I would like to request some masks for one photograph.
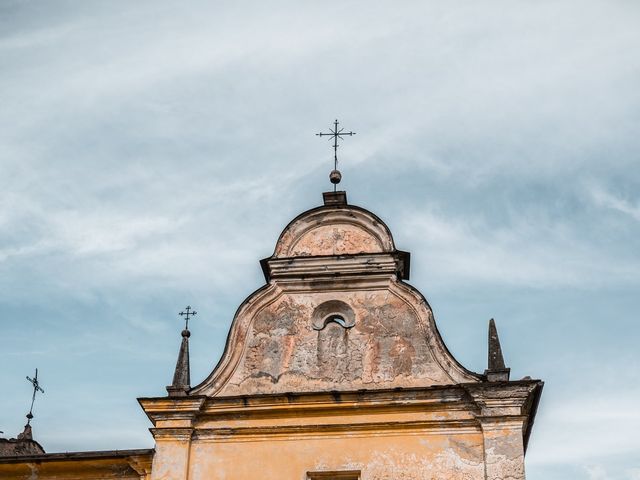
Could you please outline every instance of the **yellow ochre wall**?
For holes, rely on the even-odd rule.
[[[267,441],[240,441],[200,442],[192,445],[189,472],[189,480],[217,479],[221,480],[278,479],[306,480],[308,471],[361,471],[362,480],[405,479],[451,479],[480,480],[484,478],[483,454],[483,441],[481,432],[453,435],[442,435],[417,432],[409,434],[376,434],[367,436],[350,434],[330,436],[312,436],[271,439]]]

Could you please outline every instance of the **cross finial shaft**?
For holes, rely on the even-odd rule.
[[[334,192],[337,187],[337,183],[340,183],[341,176],[337,168],[338,159],[337,156],[337,150],[339,146],[339,140],[343,140],[345,135],[352,136],[356,134],[355,132],[345,132],[343,128],[339,128],[339,123],[337,119],[334,122],[333,128],[330,128],[330,132],[322,132],[315,134],[320,137],[327,136],[333,138],[334,160],[334,169],[330,177],[331,180],[334,185]]]
[[[44,390],[40,386],[38,378],[38,369],[36,368],[34,377],[33,379],[26,375],[26,379],[32,384],[33,388],[32,400],[29,412],[26,416],[28,420],[27,425],[29,425],[31,420],[33,417],[33,413],[32,413],[36,395],[38,391],[44,394]]]
[[[184,317],[185,319],[185,330],[188,330],[188,326],[189,318],[196,315],[198,313],[195,311],[191,311],[191,308],[192,307],[188,306],[184,309],[187,311],[180,312],[179,315]]]

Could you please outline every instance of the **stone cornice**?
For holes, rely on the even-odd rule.
[[[223,415],[242,412],[256,414],[263,412],[293,412],[362,409],[383,409],[392,410],[400,408],[417,407],[423,410],[434,408],[439,410],[468,408],[470,401],[465,389],[452,385],[452,386],[417,388],[406,389],[400,388],[394,389],[366,390],[339,392],[317,392],[225,397],[209,397],[202,410],[202,415]]]
[[[68,452],[60,453],[46,453],[39,455],[0,457],[0,463],[20,463],[31,462],[35,463],[54,462],[79,461],[87,461],[92,462],[104,459],[108,460],[137,457],[138,458],[147,457],[151,459],[155,453],[154,449],[135,449],[131,450],[115,450],[93,451]]]
[[[519,380],[521,381],[497,382],[484,382],[476,384],[467,384],[463,386],[473,398],[480,408],[481,412],[477,419],[483,423],[483,428],[489,428],[489,422],[506,424],[512,420],[516,422],[523,418],[523,443],[526,451],[534,422],[544,383],[539,380]]]
[[[191,440],[193,435],[194,429],[192,428],[151,428],[150,430],[156,441],[166,439],[174,441],[180,441],[187,442]]]
[[[209,417],[242,413],[246,415],[259,415],[266,412],[277,416],[278,412],[296,414],[308,411],[328,411],[362,409],[370,409],[391,411],[399,409],[417,408],[423,411],[434,410],[468,410],[475,407],[477,418],[531,415],[533,402],[533,394],[542,387],[542,382],[535,380],[523,380],[525,381],[472,383],[457,385],[371,390],[291,393],[283,394],[266,394],[246,396],[213,397],[201,396],[146,398],[138,398],[139,403],[152,421],[194,420]]]
[[[400,277],[404,277],[404,272],[409,262],[408,253],[396,251],[389,253],[373,253],[363,254],[281,258],[270,258],[262,260],[262,265],[267,281],[285,279],[290,279],[314,277],[333,278],[340,276],[380,275],[384,274],[391,275],[396,274]]]
[[[485,382],[474,384],[465,384],[463,386],[481,409],[481,415],[485,417],[510,415],[515,416],[528,414],[532,393],[537,389],[540,382],[536,381],[519,381],[517,382]]]
[[[187,396],[183,397],[168,397],[146,398],[138,398],[139,403],[155,427],[158,421],[180,421],[189,423],[193,421],[204,405],[206,400],[206,396]]]
[[[523,434],[528,418],[526,415],[493,416],[484,416],[480,415],[476,417],[482,427],[483,431],[503,431],[506,429],[511,429],[521,431]]]
[[[473,419],[457,420],[408,421],[394,422],[369,422],[361,424],[340,424],[336,423],[320,424],[288,425],[275,425],[252,427],[226,428],[207,428],[194,430],[192,440],[209,441],[236,441],[241,440],[254,441],[258,439],[279,438],[277,437],[289,438],[293,436],[301,438],[311,438],[330,435],[348,433],[350,437],[366,436],[387,435],[399,432],[419,434],[460,434],[481,432],[477,421]]]
[[[282,292],[289,293],[294,292],[311,293],[337,291],[355,291],[365,289],[371,291],[388,289],[391,281],[397,276],[393,273],[387,272],[372,272],[367,275],[355,274],[320,276],[315,277],[311,276],[303,278],[282,278],[272,281]]]
[[[127,458],[128,462],[132,469],[134,469],[143,479],[145,475],[150,475],[151,473],[153,455],[134,455]]]
[[[218,418],[303,417],[310,415],[362,414],[366,412],[379,414],[397,412],[463,411],[472,413],[477,417],[484,417],[493,413],[501,415],[519,415],[529,393],[533,387],[530,383],[500,384],[474,384],[404,389],[368,390],[341,392],[318,392],[226,397],[185,397],[181,398],[139,399],[149,417],[156,421],[162,420],[168,430],[177,425],[173,420],[189,419],[191,428],[195,427],[196,422],[213,421]],[[495,411],[498,407],[509,411]],[[518,407],[518,412],[510,409]]]

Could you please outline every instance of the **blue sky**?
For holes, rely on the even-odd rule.
[[[191,325],[192,380],[197,384],[218,361],[236,305],[263,283],[258,260],[271,254],[280,230],[299,212],[320,204],[332,164],[329,143],[314,136],[336,118],[359,134],[343,143],[340,166],[350,202],[371,209],[391,226],[398,248],[412,252],[412,284],[427,295],[448,348],[468,369],[485,370],[487,320],[495,316],[512,378],[537,377],[547,382],[527,457],[528,479],[640,480],[639,342],[640,232],[640,3],[632,1],[541,1],[377,2],[218,2],[2,0],[0,14],[0,430],[13,437],[22,430],[31,394],[25,378],[38,366],[45,394],[36,401],[34,433],[48,451],[151,447],[153,442],[136,397],[163,395],[175,365],[182,323],[177,313],[189,303],[200,312]]]

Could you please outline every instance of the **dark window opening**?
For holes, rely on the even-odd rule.
[[[347,322],[345,320],[341,315],[333,315],[329,317],[325,320],[325,325],[331,322],[333,322],[337,323],[343,327],[348,328]]]
[[[336,471],[314,472],[307,472],[307,480],[360,480],[361,476],[361,471]]]

